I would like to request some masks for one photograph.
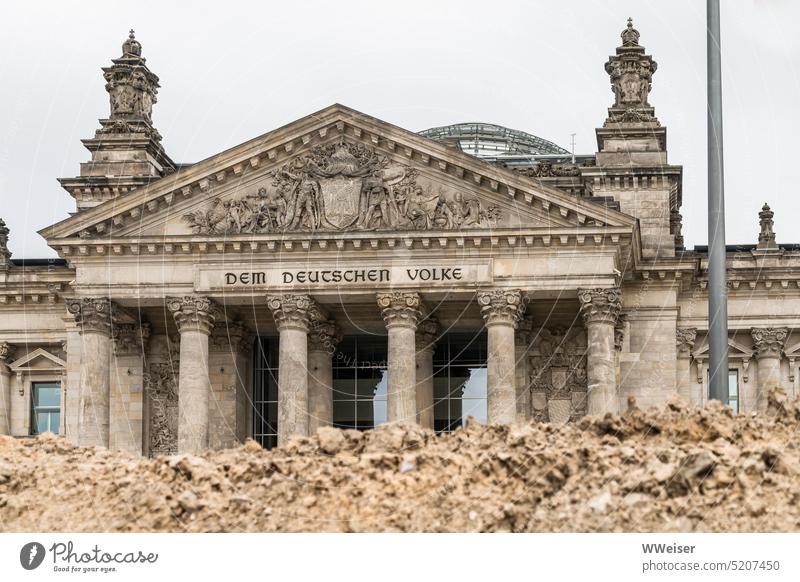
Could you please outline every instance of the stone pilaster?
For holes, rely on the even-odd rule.
[[[377,294],[377,303],[381,310],[388,332],[388,358],[387,421],[417,422],[416,386],[415,335],[418,323],[422,316],[422,303],[418,293],[410,292],[385,292]]]
[[[679,396],[688,403],[694,405],[702,405],[702,396],[700,389],[702,385],[698,385],[696,381],[693,380],[691,372],[692,352],[696,339],[697,332],[696,328],[676,328],[676,343],[677,353],[676,366],[676,391]]]
[[[579,289],[578,294],[579,304],[587,331],[587,373],[588,389],[587,414],[594,415],[609,412],[615,413],[619,412],[619,399],[616,385],[614,339],[614,329],[620,313],[620,290],[616,288],[606,289]]]
[[[788,334],[788,328],[768,328],[752,328],[751,332],[758,365],[757,373],[758,379],[758,385],[756,399],[756,409],[760,411],[766,410],[768,402],[768,395],[769,391],[782,385],[780,369],[780,363],[783,350]]]
[[[113,331],[114,362],[111,368],[110,391],[109,448],[113,450],[122,450],[139,455],[143,454],[144,392],[144,354],[150,335],[150,327],[148,323],[125,323],[115,325]]]
[[[311,297],[306,295],[296,294],[268,295],[267,304],[272,313],[279,332],[278,418],[278,445],[284,445],[293,435],[307,436],[309,428],[308,410],[308,336],[312,319],[316,319],[319,308]]]
[[[515,337],[515,363],[516,413],[517,422],[523,423],[531,420],[532,410],[532,404],[530,380],[530,347],[535,335],[533,331],[533,320],[529,317],[525,317],[520,320]]]
[[[179,376],[178,389],[178,453],[200,453],[208,448],[209,416],[209,403],[211,388],[208,363],[209,359],[209,337],[214,327],[219,311],[217,306],[210,298],[194,295],[167,298],[167,307],[174,317],[180,336]]]
[[[517,419],[517,393],[515,371],[515,331],[527,305],[520,290],[492,290],[478,292],[477,299],[487,330],[488,355],[487,368],[487,423],[492,424],[511,424]]]
[[[429,317],[419,323],[415,334],[416,354],[416,399],[417,421],[423,428],[434,429],[434,399],[433,356],[435,349],[435,345],[440,329],[438,321],[435,317]]]
[[[240,320],[217,324],[209,339],[209,373],[211,384],[209,415],[209,448],[214,449],[230,448],[242,443],[246,437],[247,399],[246,379],[248,374],[248,364],[252,349],[252,336],[246,326]]]
[[[78,326],[82,344],[80,366],[77,442],[81,445],[109,447],[110,393],[110,373],[112,350],[111,334],[113,305],[108,298],[83,298],[66,299],[67,310],[73,315]]]
[[[308,357],[308,380],[309,434],[315,434],[318,428],[332,425],[333,419],[333,373],[332,358],[341,337],[334,321],[330,320],[317,321],[312,318],[309,336]]]
[[[0,435],[11,435],[11,375],[8,365],[13,349],[7,342],[0,342]]]

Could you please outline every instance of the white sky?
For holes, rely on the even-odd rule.
[[[669,161],[684,166],[684,233],[688,247],[706,243],[705,4],[700,0],[495,1],[283,2],[28,1],[4,2],[0,40],[0,213],[11,229],[11,250],[17,258],[54,256],[35,231],[67,216],[75,204],[55,178],[76,176],[89,155],[79,140],[93,136],[98,118],[107,116],[108,102],[100,69],[118,56],[129,28],[134,27],[149,66],[160,77],[162,86],[153,116],[169,155],[178,162],[194,162],[336,102],[414,131],[464,121],[491,122],[533,133],[569,149],[570,133],[576,132],[577,153],[596,152],[595,128],[602,124],[613,97],[603,65],[616,46],[628,15],[633,17],[643,44],[659,64],[650,101],[668,132]],[[800,130],[800,36],[796,33],[800,4],[793,0],[722,0],[727,232],[728,243],[756,243],[757,213],[765,200],[773,206],[779,243],[800,242],[800,235],[792,225],[800,213],[800,188],[790,177],[798,160],[795,149]]]

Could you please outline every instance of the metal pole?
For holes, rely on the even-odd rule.
[[[708,260],[709,282],[708,286],[709,328],[709,398],[719,400],[726,404],[729,402],[728,373],[728,338],[724,190],[721,58],[720,53],[720,0],[707,0],[707,88],[708,110],[707,126],[708,152]]]

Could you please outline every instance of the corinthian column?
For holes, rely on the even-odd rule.
[[[676,391],[678,395],[688,403],[696,406],[702,404],[702,394],[697,388],[699,385],[691,378],[691,352],[694,346],[697,332],[696,328],[677,328],[676,333],[677,362],[676,377]]]
[[[509,424],[515,422],[517,415],[517,399],[515,365],[516,356],[515,343],[515,330],[525,311],[525,302],[520,290],[493,290],[478,292],[477,298],[487,330],[488,340],[487,385],[487,423],[492,424]]]
[[[313,300],[307,295],[284,294],[267,296],[267,304],[272,313],[279,332],[278,412],[278,446],[283,445],[294,435],[306,436],[309,434],[309,381],[308,358],[308,335],[312,319],[317,319],[318,308]]]
[[[515,338],[515,374],[516,396],[516,422],[525,423],[531,419],[532,409],[532,402],[530,386],[530,368],[529,364],[530,352],[530,345],[534,337],[533,326],[533,320],[529,317],[524,317],[519,323]]]
[[[68,311],[74,316],[82,341],[80,364],[77,439],[78,445],[109,447],[110,368],[112,352],[111,330],[113,305],[108,298],[76,298],[66,300]]]
[[[416,389],[415,332],[421,316],[421,302],[419,294],[410,292],[377,293],[377,303],[381,310],[388,332],[388,358],[387,419],[389,421],[417,422]]]
[[[435,348],[435,343],[439,330],[439,323],[434,317],[430,317],[419,323],[415,336],[416,348],[416,399],[417,421],[423,428],[434,429],[433,369],[433,355]]]
[[[174,316],[180,337],[180,349],[178,395],[178,453],[200,453],[208,448],[210,381],[208,365],[209,351],[209,338],[217,318],[218,307],[210,298],[200,296],[191,295],[179,297],[167,297],[167,307]]]
[[[309,434],[315,434],[318,428],[325,426],[331,426],[333,421],[333,407],[332,386],[333,382],[332,357],[341,338],[334,321],[328,320],[316,321],[312,319],[310,332],[308,338],[308,428]]]
[[[752,328],[751,330],[758,366],[757,374],[758,378],[758,386],[756,398],[756,410],[762,411],[767,409],[769,391],[781,386],[780,361],[784,345],[789,331],[785,328]]]
[[[577,292],[581,311],[587,331],[588,350],[587,355],[587,378],[588,382],[587,411],[589,415],[603,414],[607,412],[619,413],[619,400],[616,384],[614,343],[615,327],[620,311],[620,291],[616,287],[607,289],[582,289]]]
[[[11,392],[10,371],[7,362],[12,350],[11,346],[6,342],[0,342],[0,435],[11,435]]]

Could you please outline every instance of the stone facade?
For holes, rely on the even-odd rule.
[[[436,391],[445,377],[439,357],[453,333],[485,337],[484,370],[487,422],[572,421],[584,415],[620,411],[630,395],[645,405],[660,405],[676,394],[697,405],[707,400],[707,250],[684,250],[681,229],[682,167],[667,163],[666,132],[649,100],[657,64],[640,44],[640,34],[629,21],[619,46],[606,64],[614,100],[597,134],[598,152],[575,161],[542,157],[509,167],[466,154],[457,144],[415,134],[337,104],[195,164],[174,164],[164,151],[152,114],[159,87],[132,32],[120,57],[103,70],[111,108],[93,138],[83,142],[92,155],[77,177],[60,180],[76,201],[78,213],[40,232],[61,258],[44,260],[15,259],[8,250],[9,228],[0,223],[0,433],[26,436],[48,425],[74,442],[151,455],[229,447],[254,434],[254,423],[275,405],[277,443],[332,424],[339,396],[331,388],[346,366],[336,359],[337,347],[349,337],[378,338],[386,344],[384,388],[386,419],[436,427]],[[778,385],[794,396],[800,393],[800,246],[777,244],[770,207],[763,205],[756,244],[732,248],[728,253],[731,375],[735,404],[741,412],[765,409],[767,391]],[[35,400],[46,383],[61,387],[57,416]],[[263,364],[255,337],[279,338],[273,364]],[[255,382],[262,382],[262,408],[256,406]],[[464,383],[454,398],[468,398]],[[276,375],[273,395],[268,375]]]

